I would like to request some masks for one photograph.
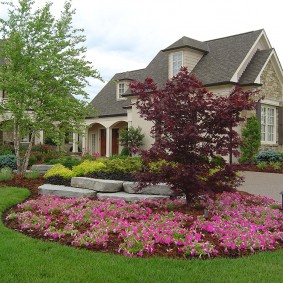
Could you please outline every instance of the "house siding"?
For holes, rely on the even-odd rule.
[[[197,50],[186,48],[182,48],[184,49],[179,49],[170,53],[169,56],[169,62],[168,71],[169,69],[168,75],[169,79],[173,77],[173,53],[181,51],[183,51],[183,66],[188,68],[188,70],[190,73],[203,56],[203,52],[201,52]]]
[[[145,136],[144,141],[144,145],[140,148],[145,149],[149,149],[154,142],[154,138],[153,138],[150,133],[152,126],[153,128],[153,123],[142,118],[140,116],[136,107],[132,107],[131,114],[131,116],[132,120],[128,123],[131,124],[134,128],[140,127],[142,128],[142,132]],[[135,103],[136,101],[135,97],[133,100],[132,98],[132,103]]]

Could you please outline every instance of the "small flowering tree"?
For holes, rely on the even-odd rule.
[[[153,122],[151,133],[155,138],[155,142],[149,150],[141,152],[147,170],[139,175],[139,181],[144,185],[151,183],[165,182],[172,185],[173,189],[184,193],[189,204],[199,193],[204,191],[231,190],[237,186],[241,180],[233,169],[233,165],[229,164],[221,157],[219,162],[219,155],[223,156],[228,154],[239,155],[238,148],[241,139],[235,129],[242,119],[240,115],[241,111],[255,109],[255,103],[252,98],[256,92],[250,91],[244,91],[237,87],[232,91],[228,97],[217,96],[203,87],[202,83],[189,73],[186,68],[182,68],[180,73],[167,82],[163,89],[158,89],[152,78],[147,78],[144,83],[140,82],[132,82],[130,86],[133,94],[137,96],[136,106],[141,116],[145,119]],[[161,162],[160,170],[150,170],[152,162]]]

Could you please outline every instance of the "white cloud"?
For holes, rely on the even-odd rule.
[[[115,73],[143,68],[149,63],[159,50],[163,49],[185,35],[192,38],[202,41],[236,34],[264,28],[271,43],[283,64],[283,45],[281,11],[278,6],[278,1],[272,0],[268,2],[261,0],[241,0],[235,1],[213,0],[194,1],[182,0],[118,0],[73,0],[73,7],[77,9],[74,19],[74,25],[79,28],[84,28],[87,39],[88,52],[87,57],[100,72],[104,79],[109,80]],[[91,98],[104,86],[96,80],[91,80],[90,94]],[[53,12],[58,15],[63,6],[64,0],[53,0]],[[45,0],[36,0],[37,4],[42,5]],[[0,16],[3,12],[0,4]]]

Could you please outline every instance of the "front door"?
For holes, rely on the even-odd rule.
[[[100,152],[101,156],[104,156],[102,157],[106,156],[106,129],[100,129],[100,139],[101,137]]]
[[[112,130],[112,155],[116,155],[119,154],[119,129],[117,128],[113,129]]]

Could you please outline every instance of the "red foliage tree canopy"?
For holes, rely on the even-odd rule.
[[[217,155],[225,155],[232,153],[237,157],[240,138],[234,128],[243,120],[240,115],[241,111],[255,109],[255,103],[252,98],[256,92],[250,91],[244,91],[237,87],[226,97],[216,95],[204,88],[201,82],[196,79],[194,75],[188,73],[187,68],[182,68],[178,74],[166,83],[164,89],[158,89],[155,83],[151,78],[147,78],[144,83],[134,82],[130,84],[131,90],[137,97],[136,106],[141,116],[146,120],[152,121],[153,125],[151,133],[156,140],[150,149],[141,153],[147,170],[138,177],[142,184],[164,182],[171,184],[173,189],[184,192],[188,202],[202,191],[212,191],[233,189],[239,181],[233,167],[229,165],[222,159],[215,162]],[[159,170],[152,170],[152,164],[162,160]]]

